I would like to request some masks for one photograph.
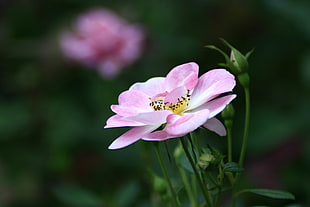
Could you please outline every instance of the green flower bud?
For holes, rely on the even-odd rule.
[[[224,120],[224,123],[227,129],[228,130],[232,128],[233,122],[233,118],[235,113],[234,108],[232,104],[228,104],[222,112],[221,115]]]
[[[233,125],[233,121],[231,120],[224,120],[224,123],[227,129],[231,129]]]
[[[198,162],[199,167],[203,169],[204,171],[210,164],[210,163],[214,161],[215,159],[213,155],[209,153],[205,153],[201,155]]]
[[[228,104],[222,112],[221,115],[224,120],[232,120],[234,116],[235,113],[234,108],[232,104]]]
[[[237,75],[244,73],[247,73],[248,69],[248,62],[247,60],[253,51],[254,50],[252,50],[245,55],[244,55],[230,44],[226,41],[223,39],[222,38],[223,43],[228,47],[231,49],[230,58],[231,59],[229,61],[228,62],[226,57],[226,64],[236,76]]]
[[[254,50],[249,51],[249,52],[244,55],[226,41],[223,39],[221,39],[224,44],[231,50],[230,55],[230,57],[224,52],[220,49],[213,45],[208,45],[205,47],[215,50],[219,52],[224,56],[226,63],[220,63],[219,65],[224,67],[228,67],[231,71],[233,74],[237,76],[240,83],[244,88],[248,88],[249,86],[250,79],[247,70],[248,72],[248,62],[247,60]]]
[[[248,88],[249,86],[250,78],[248,74],[249,73],[243,73],[238,75],[238,79],[240,83],[244,88]]]
[[[231,68],[235,74],[238,74],[246,72],[248,69],[248,62],[245,56],[242,55],[239,51],[232,47],[231,49],[231,53],[230,57],[231,65],[230,63]]]

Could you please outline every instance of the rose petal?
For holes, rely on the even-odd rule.
[[[151,112],[141,113],[135,116],[124,117],[123,119],[125,120],[142,123],[146,125],[163,124],[165,123],[168,115],[172,113],[171,111],[167,110],[164,110],[160,111],[155,111]]]
[[[193,91],[189,105],[188,109],[193,109],[203,104],[219,95],[223,93],[232,91],[235,85],[235,81],[234,76],[229,73],[225,70],[221,69],[217,69],[218,73],[215,72],[213,75],[217,77],[213,77],[207,74],[203,75],[199,80],[197,85]],[[207,79],[210,78],[210,80]]]
[[[141,92],[128,90],[120,94],[118,98],[119,105],[112,105],[111,107],[112,111],[122,116],[129,116],[142,112],[148,112],[152,111],[152,109],[149,104],[150,104],[150,101],[149,96]]]
[[[158,94],[165,92],[164,85],[165,78],[161,77],[155,77],[157,78],[152,78],[143,83],[136,83],[131,86],[129,90],[134,90],[139,91],[146,94],[150,97],[153,97],[157,95]]]
[[[166,96],[164,100],[164,102],[170,104],[174,104],[178,102],[178,98],[179,100],[182,96],[186,96],[187,90],[184,86],[180,86],[182,87],[179,87],[173,90],[169,93]]]
[[[183,135],[193,131],[202,125],[207,121],[210,111],[207,109],[199,111],[198,111],[194,113],[190,113],[186,114],[183,116],[181,116],[174,114],[169,115],[167,119],[167,125],[165,129],[169,135],[170,134],[176,136]]]
[[[161,125],[149,125],[145,126],[141,126],[133,128],[126,132],[115,140],[112,143],[109,147],[109,149],[119,149],[127,146],[137,141],[142,137],[146,135],[154,130],[160,126]]]
[[[143,123],[124,119],[124,117],[117,115],[115,115],[111,117],[107,120],[105,127],[104,125],[104,128],[124,127],[137,126],[141,126],[146,125]]]
[[[142,138],[143,140],[150,141],[161,141],[166,140],[171,138],[175,138],[184,136],[186,134],[182,135],[174,136],[170,134],[169,134],[165,131],[163,130],[159,130],[161,131],[156,131],[148,134]]]
[[[203,126],[208,129],[216,133],[221,136],[226,136],[226,131],[225,127],[219,120],[215,118],[210,118],[212,119],[208,119],[206,123]]]
[[[203,74],[199,79],[199,84],[203,84],[202,83],[206,86],[204,87],[207,88],[209,87],[218,81],[224,79],[235,79],[233,75],[225,69],[213,69]]]
[[[210,111],[209,118],[211,118],[215,116],[223,110],[226,106],[228,104],[237,96],[234,93],[233,95],[229,95],[219,98],[217,98],[204,104],[200,106],[194,110],[193,111],[205,109],[208,109]]]
[[[149,108],[150,99],[149,99],[150,97],[143,93],[138,91],[127,90],[119,95],[118,100],[119,105],[141,108]]]
[[[117,114],[124,117],[129,116],[133,116],[139,114],[140,111],[138,109],[129,107],[127,106],[115,105],[111,105],[111,110]]]
[[[193,89],[197,83],[198,79],[198,75],[199,67],[196,63],[192,62],[188,63],[177,66],[174,68],[167,74],[165,82],[165,86],[167,91],[169,92],[176,88],[181,87],[179,86],[184,86],[189,90]]]

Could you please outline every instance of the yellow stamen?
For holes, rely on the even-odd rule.
[[[164,103],[164,97],[158,97],[153,100],[150,104],[150,105],[155,111],[162,110],[169,110],[173,112],[174,114],[183,115],[183,113],[189,104],[190,98],[189,92],[185,95],[180,98],[179,97],[177,102],[173,104],[168,102]]]

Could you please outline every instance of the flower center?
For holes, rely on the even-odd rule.
[[[155,111],[164,110],[169,110],[173,112],[174,114],[183,115],[183,113],[189,104],[190,98],[189,90],[186,95],[179,98],[178,98],[176,103],[174,103],[164,102],[165,97],[161,96],[154,99],[152,101],[150,104],[150,105]]]

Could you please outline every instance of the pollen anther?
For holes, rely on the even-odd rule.
[[[176,100],[179,100],[175,103],[164,102],[164,97],[158,97],[151,102],[150,105],[154,110],[154,111],[165,110],[169,110],[176,114],[182,115],[184,111],[189,104],[190,98],[189,90],[188,90],[186,95],[181,97]]]

